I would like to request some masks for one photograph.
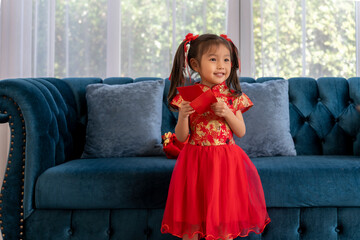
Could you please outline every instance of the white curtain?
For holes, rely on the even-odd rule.
[[[2,0],[1,3],[0,37],[1,35],[0,44],[0,79],[24,76],[31,76],[31,44],[32,40],[31,36],[32,22],[32,18],[31,11],[32,9],[30,1],[25,1],[21,4],[17,1],[6,1]]]
[[[357,1],[356,4],[355,12],[356,16],[356,70],[357,76],[360,76],[360,1]]]

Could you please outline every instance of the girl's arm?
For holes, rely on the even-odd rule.
[[[232,111],[230,111],[229,116],[225,116],[225,119],[236,136],[240,138],[244,136],[246,132],[246,128],[241,111],[240,110],[235,113],[234,115]]]
[[[244,121],[242,114],[240,110],[235,113],[237,114],[234,114],[225,102],[217,102],[212,105],[212,108],[217,116],[224,117],[226,121],[229,125],[231,129],[234,133],[236,136],[240,138],[244,136],[246,132],[246,129]]]
[[[177,139],[181,142],[185,142],[188,137],[189,133],[189,115],[195,112],[195,110],[190,106],[190,102],[184,101],[183,100],[179,108],[179,114],[177,124],[175,128],[175,132]]]

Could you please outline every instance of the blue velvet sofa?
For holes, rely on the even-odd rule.
[[[101,240],[110,239],[133,240],[145,240],[178,239],[168,234],[161,234],[160,227],[172,171],[176,161],[160,156],[90,159],[80,159],[84,147],[87,121],[86,86],[93,83],[120,84],[155,79],[151,78],[132,79],[128,78],[68,78],[64,79],[46,78],[29,79],[11,79],[0,81],[0,123],[9,123],[11,131],[10,149],[0,197],[0,225],[4,239],[68,239]],[[360,78],[321,78],[316,80],[311,78],[289,78],[290,122],[291,132],[298,156],[282,156],[252,158],[262,180],[268,211],[272,221],[261,235],[250,234],[246,239],[284,239],[289,240],[310,239],[317,240],[360,239],[360,113],[355,110],[355,105],[360,105]],[[167,109],[166,98],[170,85],[167,79],[163,99],[162,133],[174,130],[177,115]],[[267,81],[273,78],[258,78],[257,82]],[[241,81],[254,82],[252,78],[242,78]]]

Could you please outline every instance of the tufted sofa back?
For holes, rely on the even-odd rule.
[[[360,78],[352,78],[348,79],[342,78],[320,78],[316,80],[312,78],[291,78],[289,81],[289,89],[290,129],[298,155],[360,155],[360,115],[355,108],[356,104],[360,104]],[[87,111],[85,95],[85,88],[87,84],[102,82],[106,84],[125,84],[127,83],[161,79],[159,78],[139,78],[135,79],[127,78],[108,78],[103,80],[94,78],[80,79],[69,78],[63,80],[73,89],[77,107],[78,128],[75,137],[80,145],[76,147],[79,151],[83,147],[86,128],[86,115]],[[176,124],[177,113],[171,112],[167,107],[167,94],[171,83],[166,79],[166,84],[163,97],[163,109],[162,134],[169,131],[173,131]],[[250,82],[262,82],[280,78],[259,78],[256,80],[252,78],[241,78],[241,81]]]
[[[360,104],[360,77],[347,79],[339,78],[320,78],[316,80],[312,78],[289,78],[290,124],[291,132],[298,155],[360,155],[360,114],[355,110],[355,106]],[[22,100],[22,110],[26,112],[29,107],[29,113],[25,115],[38,120],[29,122],[35,124],[34,128],[27,126],[27,131],[35,131],[31,136],[38,135],[49,139],[47,151],[53,150],[55,154],[55,160],[49,165],[56,165],[71,159],[80,157],[85,143],[87,117],[86,92],[86,86],[93,83],[119,84],[160,79],[161,78],[136,78],[138,79],[114,77],[105,79],[95,78],[66,78],[62,79],[48,78],[43,78],[2,81],[6,87],[5,91],[19,97],[19,104]],[[171,112],[167,107],[167,94],[171,83],[166,79],[163,100],[162,134],[169,131],[173,131],[176,124],[177,113]],[[240,78],[242,82],[262,82],[280,78],[260,78],[256,80],[252,78]]]
[[[360,155],[360,114],[355,110],[355,106],[360,104],[360,77],[347,79],[339,78],[320,78],[316,80],[312,78],[289,78],[290,124],[291,132],[298,155]],[[14,84],[14,95],[21,95],[20,99],[24,98],[24,105],[28,107],[30,101],[37,101],[35,108],[39,108],[39,114],[31,110],[28,115],[45,122],[31,122],[38,125],[34,128],[26,128],[29,130],[34,129],[34,134],[45,135],[49,138],[47,150],[53,149],[55,156],[54,162],[49,164],[56,165],[72,159],[79,158],[83,150],[85,141],[87,117],[86,92],[86,86],[93,83],[116,84],[124,84],[141,81],[156,80],[161,78],[136,78],[138,79],[114,77],[105,79],[95,78],[70,78],[58,79],[52,78],[20,79],[24,81],[9,81],[7,91],[11,91]],[[170,85],[169,79],[165,79],[165,86],[163,98],[162,134],[169,131],[173,132],[176,124],[177,113],[171,112],[167,107],[167,95]],[[242,82],[262,82],[280,78],[260,78],[256,80],[252,78],[241,78]],[[20,83],[24,93],[15,90]],[[26,97],[31,94],[31,98]]]
[[[360,114],[355,110],[356,105],[360,105],[360,78],[356,77],[348,79],[343,78],[327,77],[320,78],[316,80],[312,78],[301,77],[288,79],[289,83],[290,130],[295,144],[297,155],[360,155]],[[271,80],[280,79],[275,77],[263,77],[256,80],[252,78],[241,78],[241,82],[263,82]]]
[[[290,121],[291,132],[298,155],[360,155],[360,114],[356,111],[355,106],[360,104],[360,78],[351,78],[347,80],[343,78],[331,78],[320,78],[317,80],[310,78],[293,78],[289,79]]]

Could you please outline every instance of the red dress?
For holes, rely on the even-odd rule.
[[[161,228],[161,233],[169,233],[181,238],[186,234],[191,237],[199,233],[199,237],[207,240],[243,237],[247,236],[250,232],[261,233],[267,224],[271,221],[268,215],[261,181],[256,168],[244,151],[235,144],[232,131],[224,118],[216,116],[212,110],[201,114],[194,113],[190,115],[190,136],[189,141],[182,150],[179,155],[173,171]],[[238,110],[245,112],[254,104],[244,93],[239,97],[233,97],[225,82],[211,88],[217,100],[224,100],[234,113]],[[173,100],[172,104],[179,107],[182,99],[178,94]],[[209,90],[207,86],[200,84],[203,91]]]

